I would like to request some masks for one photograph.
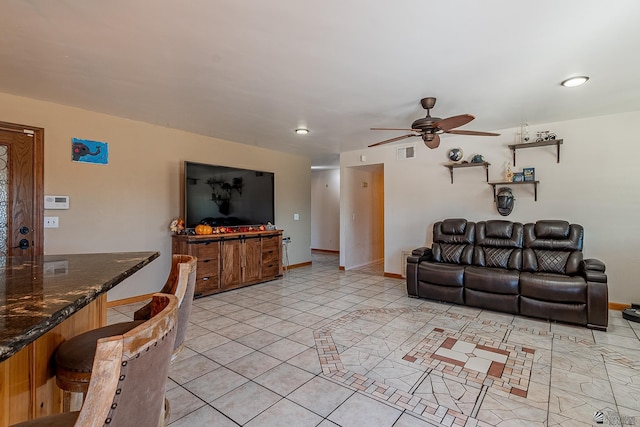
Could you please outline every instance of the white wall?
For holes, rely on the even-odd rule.
[[[501,137],[444,136],[438,149],[430,150],[416,137],[417,158],[407,160],[396,160],[396,148],[412,144],[396,144],[341,153],[341,170],[361,164],[360,155],[365,153],[369,164],[384,163],[385,223],[385,272],[400,273],[400,255],[403,250],[431,244],[433,223],[444,218],[462,217],[475,221],[490,219],[507,219],[512,221],[529,222],[541,219],[562,219],[585,227],[584,252],[586,258],[598,258],[606,262],[609,285],[609,298],[611,302],[625,303],[640,302],[640,284],[636,270],[640,259],[640,145],[640,112],[628,113],[532,126],[529,130],[531,135],[540,130],[551,130],[563,139],[560,163],[556,163],[555,147],[531,148],[517,151],[517,172],[524,167],[535,167],[538,181],[538,202],[533,199],[533,186],[512,186],[516,205],[510,216],[502,217],[496,211],[491,187],[485,183],[484,168],[455,169],[454,184],[450,183],[449,170],[442,165],[448,164],[447,149],[461,147],[467,160],[475,153],[483,154],[490,163],[490,182],[503,180],[504,164],[511,160],[511,152],[506,145],[514,143],[516,129],[504,129]],[[341,223],[345,222],[353,209],[352,200],[341,200]]]
[[[339,251],[340,191],[340,171],[338,168],[329,170],[316,170],[311,172],[311,248],[324,250],[335,251]]]
[[[45,163],[44,176],[45,194],[70,195],[70,210],[55,212],[60,224],[59,229],[45,229],[44,252],[50,254],[125,251],[161,251],[161,257],[109,292],[108,300],[112,300],[145,294],[160,290],[170,269],[171,239],[168,227],[170,221],[180,215],[183,192],[182,163],[186,160],[275,172],[276,226],[293,239],[288,251],[291,265],[310,262],[310,160],[305,157],[259,148],[46,102],[0,93],[0,120],[44,128]],[[71,162],[71,141],[72,137],[109,142],[109,165],[99,165]],[[293,213],[299,213],[300,221],[293,221]],[[46,210],[45,215],[54,213]]]
[[[383,259],[384,255],[384,187],[384,165],[357,166],[341,168],[341,194],[340,265],[347,269],[356,268]]]

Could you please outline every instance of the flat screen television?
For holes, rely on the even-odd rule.
[[[269,172],[184,161],[184,216],[186,228],[192,228],[201,223],[213,226],[236,226],[274,223],[274,197],[275,173]]]

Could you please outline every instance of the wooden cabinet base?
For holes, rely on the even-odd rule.
[[[63,392],[56,386],[55,377],[51,360],[53,354],[58,345],[65,340],[86,331],[106,325],[106,294],[104,294],[51,330],[6,360],[0,363],[0,427],[6,426],[39,417],[62,412]]]
[[[282,230],[239,233],[229,233],[218,235],[173,235],[172,254],[185,254],[197,257],[197,276],[194,297],[197,298],[241,287],[269,281],[282,277]]]

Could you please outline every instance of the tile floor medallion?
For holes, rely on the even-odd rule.
[[[488,426],[514,422],[519,425],[555,425],[546,423],[546,414],[541,411],[527,419],[522,406],[504,419],[506,409],[500,408],[500,417],[493,417],[486,411],[478,417],[487,394],[506,399],[519,399],[534,408],[549,395],[549,380],[539,383],[536,399],[527,400],[536,353],[535,349],[525,345],[507,342],[511,331],[531,335],[533,343],[539,337],[575,344],[577,353],[592,349],[610,360],[628,367],[640,367],[640,362],[636,362],[623,355],[595,344],[592,340],[574,336],[544,331],[536,327],[519,326],[426,308],[410,308],[357,310],[313,332],[323,375],[343,385],[435,424],[447,426]],[[409,313],[432,314],[438,318],[464,322],[464,326],[457,330],[434,327],[409,351],[391,352],[386,360],[399,371],[403,371],[402,367],[417,365],[422,373],[418,381],[403,388],[396,380],[393,387],[389,382],[397,377],[390,368],[385,377],[377,378],[373,369],[370,375],[352,371],[342,362],[341,346],[334,341],[333,334],[348,335],[343,332],[363,318],[386,318]],[[607,408],[593,411],[594,420],[605,418],[614,424],[624,418]],[[444,399],[435,398],[434,376],[436,385],[446,383],[447,394]],[[546,371],[550,360],[539,359],[539,370]],[[466,328],[477,330],[474,334],[463,333]],[[628,423],[635,422],[635,417],[626,417]],[[478,333],[479,329],[489,333],[484,336]],[[455,394],[456,385],[462,393]]]

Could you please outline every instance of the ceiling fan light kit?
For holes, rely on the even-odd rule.
[[[413,133],[389,139],[370,145],[372,147],[393,142],[412,137],[421,137],[426,146],[431,149],[437,148],[440,144],[440,134],[445,133],[463,135],[486,136],[500,136],[496,133],[465,130],[460,130],[454,129],[466,124],[475,119],[474,115],[464,114],[443,119],[438,117],[432,117],[429,112],[435,105],[436,101],[436,97],[428,97],[421,100],[422,107],[427,110],[427,115],[423,118],[418,119],[413,122],[410,128],[371,128],[371,130],[401,130],[413,132]]]
[[[589,76],[576,76],[567,79],[561,82],[562,86],[571,88],[572,87],[576,87],[580,86],[584,84],[589,80]]]

